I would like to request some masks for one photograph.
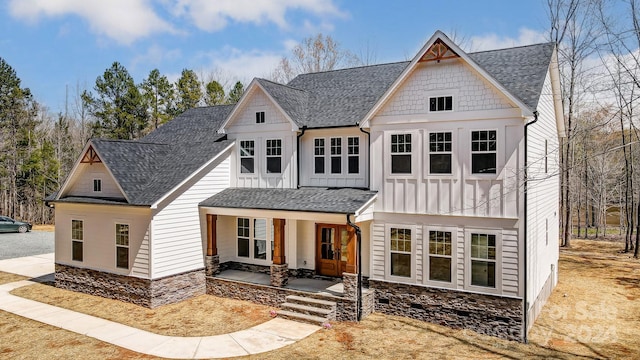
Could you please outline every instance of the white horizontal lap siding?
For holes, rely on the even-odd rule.
[[[95,197],[124,198],[124,196],[118,187],[115,181],[109,173],[103,163],[92,163],[94,164],[81,163],[73,176],[74,177],[65,196],[80,196]],[[94,179],[101,179],[101,192],[94,192]]]
[[[552,265],[557,272],[558,252],[558,243],[559,211],[558,207],[559,191],[558,162],[559,157],[557,131],[552,98],[552,92],[549,75],[547,75],[538,106],[539,115],[538,122],[528,127],[528,147],[529,181],[527,190],[528,194],[527,250],[528,260],[528,287],[527,294],[529,305],[531,306],[551,274]],[[547,168],[545,173],[545,139],[547,143]]]
[[[132,268],[132,275],[140,277],[149,277],[150,271],[149,250],[150,232],[148,228],[143,238],[138,252],[135,257]]]
[[[228,157],[214,165],[205,175],[191,179],[186,189],[158,213],[153,217],[152,256],[153,278],[160,277],[202,268],[204,266],[202,242],[200,227],[198,204],[209,197],[229,187],[230,158]]]
[[[457,280],[457,286],[459,289],[463,289],[465,285],[464,283],[465,271],[465,232],[463,227],[458,227],[457,248],[457,277],[456,282]]]
[[[518,232],[515,230],[505,230],[502,231],[502,290],[503,294],[508,295],[517,296],[519,290],[518,281],[519,283],[518,268]]]
[[[385,227],[384,223],[380,223],[374,222],[372,226],[371,243],[371,264],[372,270],[371,274],[372,278],[377,279],[385,279],[385,263],[386,259],[385,250]]]

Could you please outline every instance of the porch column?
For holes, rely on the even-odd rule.
[[[270,282],[272,286],[283,287],[288,283],[288,266],[286,262],[285,253],[285,219],[273,219],[273,224],[274,232],[273,237],[274,239],[273,262],[271,266],[271,272]]]
[[[357,299],[357,239],[355,231],[352,227],[348,227],[348,231],[347,256],[346,268],[343,274],[343,293],[346,298]]]
[[[205,268],[206,276],[213,276],[219,272],[219,256],[217,252],[217,230],[216,225],[217,219],[217,215],[213,214],[206,214],[207,224],[207,247],[205,259]]]

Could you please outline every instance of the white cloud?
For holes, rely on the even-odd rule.
[[[13,17],[27,21],[36,22],[42,17],[52,17],[73,14],[87,21],[92,31],[105,36],[123,44],[130,44],[141,38],[160,32],[175,32],[174,27],[159,17],[148,0],[15,0],[11,0],[9,4],[9,12]]]
[[[263,24],[269,22],[274,23],[283,29],[288,27],[285,17],[286,12],[290,10],[303,10],[318,15],[330,15],[343,16],[331,0],[220,0],[216,1],[204,0],[178,0],[173,10],[175,16],[184,16],[191,19],[197,28],[207,31],[217,31],[223,29],[231,21],[245,23]]]
[[[221,73],[241,81],[246,85],[255,77],[268,77],[275,68],[282,57],[282,53],[259,50],[252,50],[244,51],[236,48],[226,47],[221,50],[208,52],[200,54],[203,63],[201,71],[208,72]]]
[[[525,28],[521,28],[518,33],[518,37],[514,38],[507,36],[501,36],[495,33],[478,36],[474,36],[469,39],[469,43],[470,45],[468,51],[477,51],[497,49],[533,44],[547,41],[544,33]]]

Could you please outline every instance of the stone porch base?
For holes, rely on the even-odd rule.
[[[80,268],[59,264],[55,264],[55,287],[123,301],[150,308],[177,302],[205,293],[205,275],[204,270],[197,270],[153,280],[113,274],[99,271]]]
[[[455,328],[472,330],[476,332],[509,340],[523,341],[522,300],[489,295],[469,293],[452,290],[430,288],[405,284],[394,283],[369,279],[369,287],[375,290],[375,311],[390,315],[403,316]]]

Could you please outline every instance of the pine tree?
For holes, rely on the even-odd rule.
[[[228,105],[229,104],[233,104],[237,103],[240,99],[244,92],[244,85],[239,81],[237,81],[234,86],[229,93],[227,100]]]
[[[199,80],[196,74],[193,70],[185,69],[182,72],[181,76],[178,80],[176,85],[178,97],[176,107],[176,115],[182,113],[187,110],[198,106],[202,97],[202,92]]]

